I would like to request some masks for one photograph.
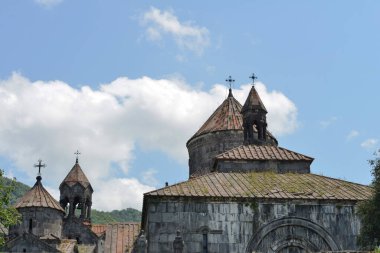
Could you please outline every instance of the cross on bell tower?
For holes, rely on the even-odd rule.
[[[232,92],[232,86],[233,82],[235,82],[234,78],[233,80],[231,76],[231,74],[225,81],[229,83],[229,93],[228,97],[233,97]]]
[[[78,164],[79,155],[81,154],[78,149],[74,154],[76,155],[76,164]]]
[[[252,83],[253,87],[255,83],[255,79],[257,79],[257,75],[256,77],[254,73],[252,73],[252,75],[248,78],[252,79]]]
[[[41,168],[45,168],[46,166],[46,164],[43,164],[41,159],[39,159],[38,162],[38,164],[34,164],[34,168],[35,167],[37,168],[38,166],[38,171],[37,178],[35,178],[39,181],[42,179],[41,174]]]

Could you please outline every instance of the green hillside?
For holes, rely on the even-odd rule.
[[[122,210],[114,210],[110,212],[100,211],[93,209],[91,214],[92,218],[92,222],[95,224],[104,224],[114,222],[141,222],[141,211],[131,208],[127,208]],[[12,204],[16,203],[16,201],[24,195],[26,191],[30,190],[30,187],[20,182],[16,182],[14,191],[12,192],[11,201]],[[7,185],[11,184],[12,180],[4,177],[0,178],[0,183]]]
[[[118,210],[114,210],[110,212],[106,212],[102,211],[92,210],[91,216],[92,218],[92,223],[97,224],[104,224],[114,222],[129,222],[127,221],[140,222],[141,220],[141,212],[135,209],[131,208],[126,208],[128,209]]]
[[[15,181],[15,187],[11,194],[11,198],[10,199],[12,204],[13,204],[20,198],[25,194],[25,192],[29,190],[30,188],[30,187],[20,182]],[[0,177],[0,184],[9,185],[12,183],[12,180],[8,178],[4,177]]]

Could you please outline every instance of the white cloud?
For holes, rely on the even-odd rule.
[[[41,157],[48,166],[42,170],[44,184],[49,181],[49,186],[56,189],[75,162],[74,151],[78,149],[82,152],[80,164],[94,187],[94,208],[113,209],[130,207],[141,208],[142,193],[153,189],[156,184],[156,174],[159,178],[159,171],[149,170],[142,174],[141,182],[136,178],[129,178],[129,163],[134,157],[134,147],[136,143],[144,149],[159,150],[185,164],[187,160],[186,142],[226,97],[227,91],[226,86],[217,84],[208,91],[202,91],[191,87],[180,78],[173,77],[159,80],[143,77],[137,79],[119,78],[108,84],[103,84],[97,91],[87,86],[76,89],[61,81],[40,81],[32,82],[19,74],[15,73],[9,79],[0,81],[0,155],[11,159],[17,168],[34,179],[36,172],[32,165]],[[297,128],[297,109],[293,102],[280,92],[267,90],[264,84],[258,83],[256,87],[268,111],[268,128],[276,135],[290,134]],[[234,91],[235,96],[243,103],[251,86],[244,85]],[[118,171],[119,178],[113,177],[115,166]],[[117,191],[124,193],[116,196]],[[110,195],[116,199],[110,201]],[[119,196],[128,196],[125,200]]]
[[[374,149],[378,142],[378,140],[373,138],[369,138],[371,139],[368,139],[364,141],[360,144],[361,146],[362,147],[366,149]]]
[[[57,5],[61,3],[64,0],[35,0],[36,3],[44,7],[49,8]]]
[[[279,136],[289,134],[293,132],[297,129],[298,125],[297,116],[297,109],[294,103],[282,93],[276,90],[268,91],[265,85],[260,82],[255,83],[255,87],[266,108],[268,112],[267,117],[268,124],[268,128],[274,135]],[[241,104],[243,105],[250,90],[252,85],[248,84],[240,87],[240,89],[233,92],[235,97],[238,99]]]
[[[358,136],[359,134],[360,133],[356,130],[351,130],[347,136],[346,139],[349,140],[350,140]]]
[[[149,39],[154,41],[161,40],[165,34],[169,35],[173,37],[176,43],[180,48],[189,50],[201,55],[203,51],[209,44],[209,32],[207,28],[203,27],[199,27],[194,25],[190,22],[185,22],[181,23],[175,15],[170,11],[162,11],[152,6],[149,11],[145,12],[142,18],[142,24],[147,27],[146,32]]]
[[[142,181],[147,184],[149,185],[158,186],[159,182],[159,181],[156,177],[158,171],[154,169],[148,169],[142,173]]]
[[[326,128],[330,126],[337,121],[338,118],[335,116],[333,116],[326,120],[320,121],[320,124],[322,128]]]

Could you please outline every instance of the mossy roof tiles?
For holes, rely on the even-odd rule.
[[[220,154],[215,157],[218,160],[270,160],[303,161],[308,161],[312,162],[313,158],[281,147],[269,145],[242,145],[237,147]]]
[[[272,172],[242,172],[230,173],[214,172],[205,175],[189,179],[189,180],[150,192],[143,194],[148,197],[152,196],[161,197],[202,197],[243,198],[278,199],[299,199],[322,200],[347,200],[358,201],[368,199],[371,195],[371,187],[342,180],[314,174],[285,173],[281,174]]]

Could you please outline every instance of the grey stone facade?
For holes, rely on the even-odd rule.
[[[356,237],[359,233],[360,223],[355,212],[355,203],[336,203],[309,201],[281,201],[273,202],[269,201],[263,202],[242,202],[234,201],[216,202],[209,200],[202,201],[189,199],[184,199],[180,201],[164,200],[150,202],[147,214],[148,219],[146,225],[149,253],[173,252],[173,242],[176,237],[176,231],[181,230],[184,243],[184,252],[198,253],[205,252],[202,247],[207,239],[207,253],[244,253],[259,252],[263,253],[280,252],[305,252],[301,249],[311,249],[313,253],[318,250],[335,251],[343,249],[356,250]]]
[[[227,150],[231,149],[240,145],[243,143],[243,130],[225,130],[227,131],[210,132],[194,138],[190,140],[187,144],[188,151],[189,155],[189,177],[193,176],[205,174],[210,172],[213,165],[213,158],[217,155]]]
[[[58,238],[61,237],[63,213],[57,210],[49,208],[37,207],[31,207],[29,208],[20,208],[18,211],[21,213],[22,217],[21,223],[18,225],[10,227],[9,232],[10,235],[15,236],[21,235],[24,233],[31,233],[39,237],[48,236],[52,235]]]

